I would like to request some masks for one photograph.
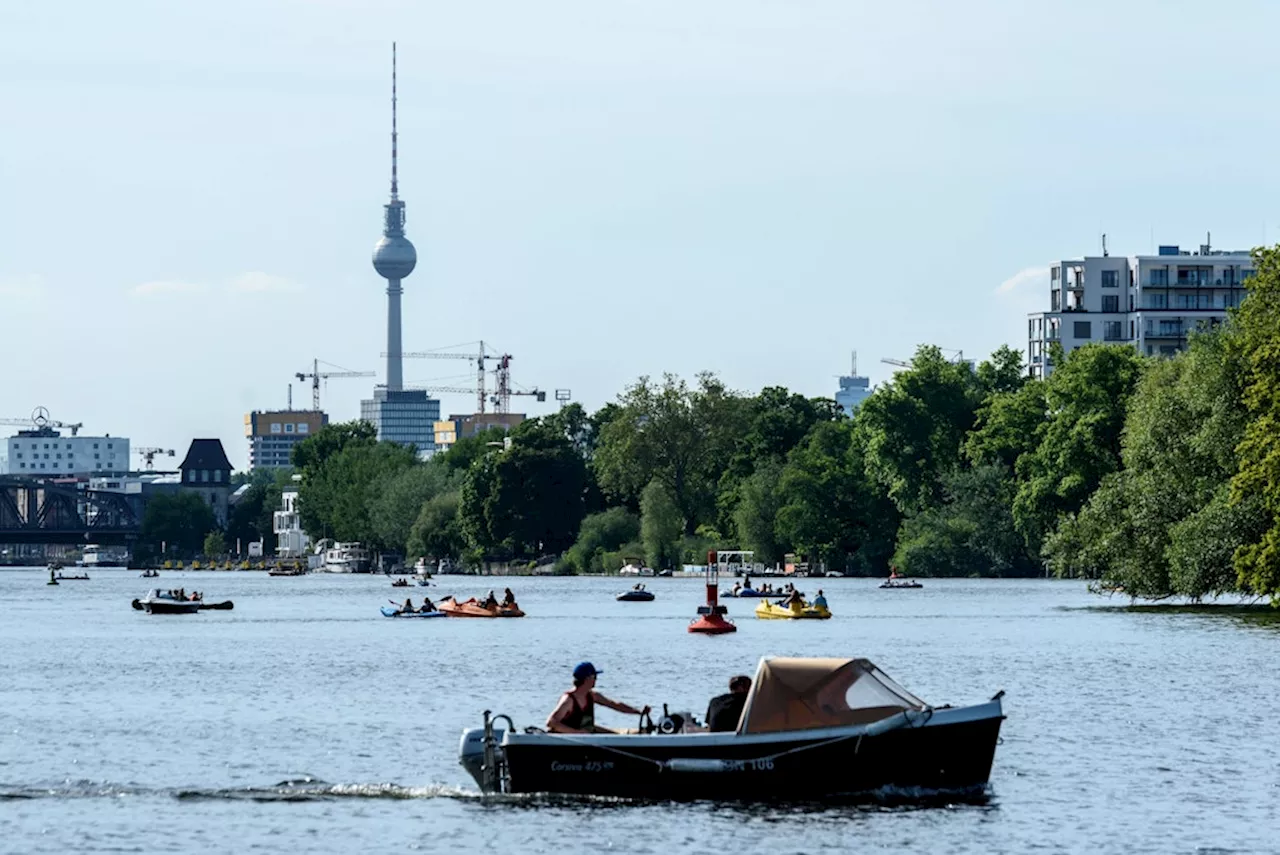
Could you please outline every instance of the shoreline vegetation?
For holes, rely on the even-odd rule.
[[[332,424],[296,446],[292,462],[301,479],[299,503],[304,528],[314,536],[361,542],[375,549],[480,567],[490,561],[553,568],[556,574],[603,573],[637,561],[659,569],[703,562],[709,549],[748,549],[766,566],[793,560],[854,576],[886,576],[891,568],[914,577],[1059,577],[1091,580],[1139,601],[1178,598],[1194,603],[1226,594],[1277,601],[1280,587],[1280,248],[1254,250],[1256,273],[1245,282],[1246,297],[1225,323],[1193,332],[1185,351],[1169,356],[1141,356],[1129,343],[1092,343],[1064,355],[1056,346],[1049,356],[1054,371],[1044,380],[1026,377],[1021,353],[1004,345],[976,366],[946,359],[937,347],[920,346],[910,365],[873,391],[850,419],[830,399],[805,397],[775,386],[751,395],[729,390],[716,376],[641,378],[593,414],[575,403],[520,424],[508,434],[493,428],[421,463],[410,449],[376,441],[371,426],[360,422]],[[253,474],[222,542],[232,544],[270,536],[270,518],[290,473]],[[197,549],[212,527],[205,518],[186,526],[181,508],[157,507],[148,506],[142,540]]]

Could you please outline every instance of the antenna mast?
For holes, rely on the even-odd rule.
[[[397,65],[396,58],[396,44],[393,40],[392,99],[392,122],[391,145],[391,197],[394,202],[398,197],[397,164],[397,99],[396,76]]]

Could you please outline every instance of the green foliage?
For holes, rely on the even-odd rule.
[[[900,511],[907,516],[938,504],[941,499],[941,476],[960,464],[960,451],[967,432],[972,428],[981,397],[978,379],[967,363],[949,362],[936,347],[923,346],[918,349],[910,369],[898,372],[893,382],[876,390],[859,408],[854,419],[866,437],[865,463],[868,476],[883,488]]]
[[[559,570],[566,573],[599,573],[618,568],[606,566],[604,560],[606,554],[617,552],[626,545],[637,543],[640,536],[640,518],[624,507],[613,507],[602,512],[589,515],[583,520],[576,541],[566,553],[560,563]]]
[[[410,554],[406,550],[412,528],[419,519],[427,504],[438,495],[458,490],[463,476],[451,470],[444,462],[441,456],[390,474],[374,489],[369,508],[370,521],[380,543],[390,549]]]
[[[734,525],[742,548],[754,551],[756,560],[769,565],[780,563],[788,550],[787,545],[778,537],[777,518],[781,505],[781,495],[779,487],[784,468],[783,463],[775,458],[766,458],[749,477],[742,482],[738,490],[739,501],[733,515]]]
[[[868,478],[865,460],[865,439],[852,421],[818,423],[806,441],[791,454],[779,480],[776,531],[779,542],[791,544],[796,551],[835,568],[863,575],[878,575],[887,569],[900,516],[883,489]]]
[[[336,540],[360,542],[373,548],[390,547],[375,527],[370,511],[381,494],[382,488],[394,478],[419,464],[413,450],[391,442],[369,443],[354,441],[347,444],[305,475],[299,490],[298,505],[304,529],[314,537],[330,537]]]
[[[908,575],[931,576],[996,577],[1033,575],[1039,568],[1039,562],[1030,554],[1015,527],[1011,509],[1014,485],[1006,468],[997,464],[986,464],[971,470],[958,471],[944,477],[944,503],[907,519],[902,526],[893,563]]]
[[[225,536],[219,531],[214,530],[206,534],[203,540],[202,549],[204,555],[210,558],[218,558],[224,555],[227,551],[227,546]]]
[[[406,556],[423,557],[433,560],[453,559],[459,557],[466,548],[466,540],[463,534],[458,512],[462,496],[458,490],[436,494],[424,503],[410,530],[406,548]]]
[[[667,374],[661,387],[655,386],[644,376],[621,396],[617,411],[602,425],[591,465],[609,500],[637,510],[641,492],[654,478],[664,484],[684,521],[686,533],[693,533],[699,524],[715,520],[716,486],[731,457],[744,399],[729,393],[713,375],[703,374],[698,377],[698,387],[691,390],[683,380]]]
[[[135,552],[140,557],[170,556],[185,559],[199,554],[203,547],[205,535],[217,529],[217,522],[209,505],[196,493],[182,490],[176,493],[156,495],[148,500],[141,525],[139,539]]]
[[[462,484],[459,512],[461,528],[470,546],[494,558],[531,557],[560,552],[572,545],[586,511],[584,498],[588,481],[585,463],[566,436],[536,422],[521,424],[513,433],[510,448],[486,454],[471,465]]]
[[[1037,379],[1027,382],[1015,391],[999,392],[988,397],[978,411],[975,429],[966,437],[963,454],[971,465],[1000,464],[1012,472],[1021,458],[1036,449],[1039,429],[1048,420],[1048,406],[1045,397],[1045,384]]]
[[[1038,447],[1016,461],[1020,486],[1014,501],[1014,518],[1029,547],[1036,552],[1062,516],[1078,512],[1106,475],[1120,468],[1120,438],[1129,399],[1141,375],[1143,360],[1130,346],[1090,344],[1066,354],[1044,386],[1049,419],[1037,429]]]
[[[443,454],[436,456],[440,463],[452,472],[463,473],[470,469],[473,463],[493,449],[492,443],[501,444],[508,434],[503,427],[491,427],[480,431],[475,435],[458,439]]]
[[[357,420],[349,422],[328,424],[316,433],[294,446],[291,455],[291,464],[304,475],[304,480],[319,471],[329,459],[350,445],[371,445],[376,443],[376,430],[370,423]]]
[[[1248,294],[1236,316],[1239,334],[1233,348],[1244,365],[1242,395],[1250,419],[1238,448],[1239,467],[1231,486],[1231,502],[1238,507],[1255,501],[1262,516],[1259,533],[1243,542],[1235,553],[1234,564],[1241,586],[1257,594],[1280,600],[1280,250],[1280,246],[1254,251],[1256,275],[1247,280]]]
[[[658,570],[673,566],[679,559],[679,544],[684,528],[684,522],[666,487],[656,478],[643,490],[641,498],[641,539],[648,564]]]

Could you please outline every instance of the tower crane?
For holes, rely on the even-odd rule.
[[[448,348],[438,350],[401,353],[402,358],[462,359],[474,362],[476,369],[476,387],[466,390],[477,395],[477,414],[485,413],[487,399],[486,392],[486,360],[500,358],[488,352],[485,344],[482,340],[475,343],[478,347],[476,354],[448,352]],[[453,389],[416,387],[428,391],[459,391]],[[466,345],[454,345],[453,347],[461,347]],[[388,354],[382,353],[383,358]]]
[[[172,449],[165,449],[154,447],[138,447],[132,449],[133,453],[142,457],[145,462],[146,468],[150,472],[153,468],[153,460],[158,455],[165,455],[169,457],[174,457],[176,452]]]
[[[910,360],[904,361],[899,359],[889,358],[882,358],[880,361],[885,364],[893,365],[904,368],[911,368],[913,364]],[[954,353],[955,357],[954,362],[958,364],[964,361],[963,350],[944,348],[938,348],[938,350],[944,353]]]
[[[341,370],[321,372],[319,368],[321,360],[315,359],[313,363],[313,372],[299,372],[295,375],[299,381],[311,380],[313,404],[312,410],[320,411],[320,388],[321,380],[340,377],[372,377],[376,376],[375,372],[369,371],[351,371],[329,363],[324,364]]]
[[[83,427],[83,423],[66,423],[49,419],[49,410],[42,406],[38,406],[33,411],[30,418],[20,419],[0,418],[0,425],[16,426],[23,428],[41,430],[47,428],[64,428],[70,430],[72,436],[77,436],[79,429]]]

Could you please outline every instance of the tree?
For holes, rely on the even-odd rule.
[[[655,568],[667,568],[679,563],[679,543],[685,526],[679,511],[664,485],[656,479],[647,485],[641,496],[641,538],[648,563]]]
[[[505,428],[495,426],[483,429],[472,436],[460,438],[454,442],[444,454],[437,456],[442,464],[451,471],[460,474],[466,472],[476,460],[480,459],[490,451],[495,443],[501,445],[508,434]]]
[[[304,477],[299,490],[298,506],[303,527],[315,537],[327,536],[340,541],[360,542],[375,548],[388,546],[373,525],[370,510],[384,485],[393,477],[418,464],[415,452],[411,449],[392,442],[373,443],[351,442],[327,459],[319,469]]]
[[[740,486],[738,503],[733,515],[735,528],[743,548],[756,552],[756,559],[767,564],[776,564],[782,562],[788,547],[778,536],[777,517],[782,502],[779,487],[784,467],[780,461],[770,458],[758,465],[756,469]]]
[[[210,558],[216,558],[225,554],[227,550],[226,540],[224,536],[221,532],[215,530],[206,534],[203,540],[203,554]]]
[[[603,558],[606,554],[616,552],[626,544],[636,541],[640,536],[641,525],[639,517],[625,508],[614,507],[585,517],[575,542],[566,553],[558,569],[566,573],[602,572],[607,569],[603,564]]]
[[[1045,537],[1054,529],[1062,516],[1078,512],[1106,475],[1120,468],[1120,440],[1128,402],[1142,372],[1143,360],[1130,346],[1091,344],[1069,352],[1044,384],[1049,417],[1037,430],[1037,449],[1017,460],[1017,473],[1020,483],[1013,507],[1017,527],[1033,552],[1038,552]]]
[[[405,555],[428,557],[438,560],[458,558],[467,545],[461,527],[458,514],[461,496],[458,490],[436,494],[423,505],[409,533]]]
[[[684,381],[668,374],[659,388],[643,377],[620,397],[618,410],[602,428],[591,464],[602,488],[611,500],[637,510],[641,492],[655,478],[664,485],[683,518],[686,533],[693,534],[699,525],[715,521],[716,489],[721,474],[728,466],[742,409],[742,399],[728,392],[713,375],[699,374],[697,388],[691,390]]]
[[[1005,466],[1012,474],[1020,458],[1037,449],[1039,428],[1047,421],[1048,411],[1043,380],[1031,380],[1014,391],[999,392],[989,396],[978,411],[975,428],[968,434],[964,444],[964,454],[971,465],[998,464]]]
[[[1028,551],[1016,529],[1010,507],[1015,486],[1006,468],[998,464],[985,464],[970,470],[959,470],[944,476],[944,503],[905,520],[900,530],[894,563],[909,575],[1005,577],[1039,575],[1040,563]]]
[[[1231,484],[1231,503],[1238,507],[1256,501],[1261,518],[1258,533],[1244,541],[1235,552],[1234,563],[1242,587],[1257,594],[1271,597],[1274,603],[1280,596],[1280,466],[1276,465],[1280,458],[1280,250],[1279,246],[1254,251],[1255,275],[1246,280],[1248,294],[1236,316],[1240,336],[1232,346],[1245,368],[1243,375],[1243,397],[1249,419],[1237,451],[1239,466]]]
[[[293,467],[301,471],[305,479],[321,469],[328,460],[349,446],[354,445],[371,445],[377,443],[376,430],[373,425],[364,421],[358,420],[349,422],[329,424],[323,427],[319,432],[296,444],[291,453],[291,462]]]
[[[217,529],[217,522],[209,505],[197,494],[185,491],[174,493],[157,495],[147,501],[140,530],[137,552],[140,556],[174,555],[180,558],[192,557],[201,551],[206,534]]]
[[[855,428],[856,422],[842,421],[816,424],[807,441],[791,453],[779,479],[776,531],[780,541],[791,544],[799,553],[860,575],[877,575],[885,570],[893,550],[893,539],[901,517],[883,489],[867,476],[865,461],[865,437]]]
[[[370,521],[379,541],[387,547],[397,551],[406,550],[412,527],[419,519],[425,505],[437,496],[459,488],[463,475],[453,472],[440,456],[422,464],[389,473],[373,492],[369,512]]]
[[[472,464],[462,485],[459,512],[461,528],[471,546],[493,555],[528,557],[563,551],[573,543],[585,513],[584,494],[588,483],[585,464],[566,437],[534,421],[522,424],[512,431],[510,447],[487,454]]]
[[[966,363],[946,361],[937,347],[921,346],[917,351],[910,368],[896,374],[893,382],[879,388],[861,404],[854,418],[866,436],[865,463],[869,477],[881,486],[903,514],[913,514],[938,503],[941,498],[941,475],[959,465],[961,446],[973,422],[982,395],[975,374]]]

